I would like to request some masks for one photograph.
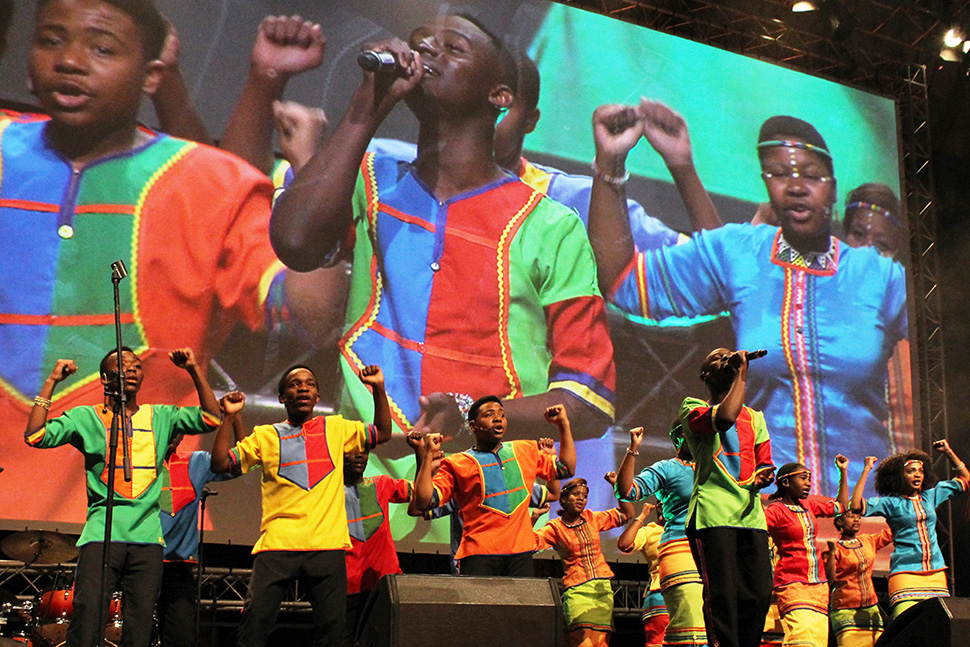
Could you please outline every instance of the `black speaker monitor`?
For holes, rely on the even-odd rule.
[[[554,579],[423,575],[391,575],[383,577],[368,601],[362,616],[358,641],[359,647],[452,647],[457,644],[466,647],[560,647],[564,628],[561,599]]]
[[[922,601],[907,610],[889,624],[875,647],[970,647],[970,598],[952,598],[933,598]]]

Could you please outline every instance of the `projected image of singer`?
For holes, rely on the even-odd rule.
[[[122,617],[125,646],[146,647],[151,643],[154,607],[161,582],[164,544],[159,516],[164,452],[175,435],[213,432],[220,422],[220,405],[200,371],[190,347],[171,352],[172,365],[188,373],[194,383],[201,408],[138,403],[145,374],[140,357],[124,346],[119,368],[117,351],[110,351],[101,362],[101,385],[108,390],[116,383],[118,371],[123,371],[128,416],[131,422],[130,452],[133,480],[124,480],[123,457],[120,441],[116,460],[107,594],[103,608],[107,610],[110,593],[119,588],[123,593]],[[71,445],[82,454],[86,468],[88,515],[78,545],[80,549],[74,583],[73,614],[67,635],[68,647],[98,645],[105,622],[98,619],[108,486],[108,432],[112,423],[115,395],[107,396],[105,404],[75,407],[48,421],[48,412],[55,388],[79,370],[74,360],[59,358],[32,406],[24,436],[28,445],[43,449]]]
[[[120,288],[123,341],[137,350],[153,379],[142,396],[155,401],[191,403],[194,394],[165,355],[183,344],[195,348],[202,373],[235,324],[258,331],[285,309],[281,285],[285,273],[270,245],[268,231],[272,185],[265,176],[229,153],[138,127],[141,98],[157,91],[166,73],[160,58],[167,33],[166,23],[151,1],[45,0],[38,3],[29,70],[33,91],[49,117],[20,122],[0,120],[0,149],[3,161],[0,182],[0,236],[9,251],[0,265],[0,423],[0,448],[10,477],[21,483],[36,479],[37,459],[17,438],[53,359],[70,355],[77,363],[79,375],[50,405],[55,414],[100,396],[97,367],[104,348],[115,342],[108,263],[121,258],[132,272]],[[62,451],[47,456],[45,487],[29,496],[5,496],[0,501],[0,518],[82,522],[85,508],[84,492],[67,475],[81,464],[71,452]],[[100,48],[112,50],[110,65],[93,53]],[[111,49],[94,35],[112,41]]]
[[[810,124],[794,117],[776,116],[763,122],[756,148],[770,204],[781,225],[731,225],[698,234],[686,245],[635,254],[625,218],[590,218],[590,230],[602,283],[614,286],[608,298],[621,309],[655,319],[728,312],[740,346],[768,348],[767,356],[752,363],[747,399],[752,406],[763,411],[771,429],[776,461],[801,463],[814,473],[813,493],[834,490],[840,476],[833,460],[850,442],[854,452],[882,456],[895,451],[893,435],[887,430],[888,408],[885,396],[887,361],[895,345],[907,332],[904,267],[870,248],[850,248],[832,236],[832,213],[837,194],[833,159],[821,134]],[[636,107],[610,106],[597,110],[603,120],[615,113],[626,115],[622,132],[599,131],[603,137],[625,138],[625,133],[640,131],[656,147],[655,139],[669,134],[651,102]],[[628,151],[638,139],[626,137]]]
[[[601,436],[613,413],[614,370],[603,301],[597,288],[592,252],[582,222],[572,212],[505,172],[494,160],[495,121],[512,105],[517,72],[515,59],[503,44],[478,23],[464,16],[447,14],[413,31],[408,43],[395,39],[364,48],[393,55],[397,65],[393,72],[366,73],[343,120],[320,151],[301,170],[277,201],[271,223],[271,239],[281,260],[295,270],[310,271],[353,254],[353,274],[341,348],[345,390],[342,407],[347,416],[367,415],[370,395],[353,376],[356,368],[379,360],[386,373],[391,410],[398,431],[407,431],[426,412],[438,431],[453,435],[462,425],[458,401],[472,401],[466,394],[499,393],[511,424],[532,438],[542,435],[541,414],[550,405],[564,403],[579,436]],[[417,158],[411,163],[364,151],[379,125],[401,99],[420,121]]]

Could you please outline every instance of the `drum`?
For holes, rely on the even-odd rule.
[[[105,643],[111,645],[116,645],[120,644],[122,637],[122,615],[121,592],[115,592],[112,597],[109,607],[108,618],[105,628]]]
[[[45,590],[39,596],[33,608],[33,633],[35,645],[59,647],[66,641],[67,629],[73,615],[73,605],[74,591],[72,586]],[[105,626],[105,646],[116,647],[122,640],[122,619],[121,592],[115,592],[110,601],[108,611],[108,620]]]
[[[65,642],[67,630],[73,613],[73,587],[63,586],[42,591],[36,600],[33,609],[33,631],[36,636],[52,645],[56,645]]]
[[[30,644],[28,633],[32,605],[30,601],[19,604],[5,603],[0,606],[0,646],[16,644]]]

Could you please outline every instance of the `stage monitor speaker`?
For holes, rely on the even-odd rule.
[[[358,647],[449,647],[456,645],[467,647],[560,647],[565,628],[560,597],[555,579],[422,575],[388,575],[381,579],[363,611],[358,639]]]
[[[970,647],[970,598],[952,598],[933,598],[922,601],[907,610],[889,624],[875,647]]]

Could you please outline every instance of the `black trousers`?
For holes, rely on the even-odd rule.
[[[313,647],[338,645],[343,630],[345,619],[347,581],[344,550],[327,551],[265,551],[256,554],[243,610],[238,641],[238,647],[264,647],[275,626],[281,603],[288,588],[296,580],[305,588],[312,609]]]
[[[534,566],[531,552],[509,555],[475,555],[467,556],[459,560],[459,574],[470,576],[498,576],[521,577],[534,577]]]
[[[772,585],[772,571],[767,532],[748,528],[718,527],[697,530],[689,524],[686,530],[691,549],[703,581],[704,613],[709,646],[714,647],[758,647],[761,642],[765,620],[770,604]]]
[[[348,594],[346,598],[346,606],[345,625],[341,641],[342,647],[352,647],[355,643],[357,631],[360,622],[361,616],[371,592],[366,591],[353,594]]]
[[[107,619],[108,602],[113,591],[119,588],[122,592],[123,647],[147,647],[151,645],[154,611],[162,576],[163,547],[159,545],[111,542],[108,575],[108,595],[105,599],[105,615],[99,620],[98,616],[101,582],[103,542],[91,542],[80,548],[76,569],[72,619],[68,629],[66,643],[68,647],[98,647]]]
[[[164,562],[161,588],[157,608],[160,641],[162,647],[194,647],[196,635],[196,609],[197,583],[196,564],[187,562]]]

